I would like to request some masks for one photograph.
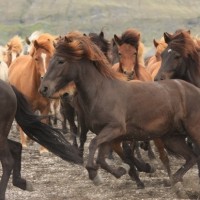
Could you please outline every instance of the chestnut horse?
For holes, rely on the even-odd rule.
[[[152,78],[141,63],[144,64],[143,53],[143,48],[142,44],[140,40],[140,34],[137,30],[133,29],[129,29],[126,31],[119,37],[116,35],[114,35],[114,40],[116,44],[118,51],[118,53],[119,63],[114,64],[112,68],[116,71],[123,73],[127,76],[128,80],[138,80],[147,81],[152,80]]]
[[[196,163],[200,156],[195,155],[185,142],[185,134],[188,135],[200,148],[200,124],[196,123],[200,118],[200,109],[199,105],[200,99],[200,89],[191,84],[181,80],[171,80],[156,82],[128,82],[119,79],[114,71],[108,67],[108,63],[103,54],[87,37],[70,34],[61,39],[57,45],[55,53],[40,86],[40,91],[45,97],[50,97],[57,91],[65,86],[71,81],[75,81],[79,101],[84,109],[85,120],[88,126],[96,135],[91,141],[89,147],[89,154],[86,166],[90,179],[99,183],[97,179],[98,165],[119,179],[126,171],[122,168],[115,169],[106,163],[105,156],[112,144],[126,140],[150,140],[156,138],[161,138],[166,146],[172,151],[184,157],[187,155],[186,163],[174,174],[171,180],[173,185],[182,180],[184,174]],[[94,158],[97,149],[99,149],[97,159]]]
[[[5,194],[7,186],[11,174],[12,172],[12,181],[13,185],[23,190],[32,191],[33,189],[32,184],[21,177],[21,161],[22,145],[19,143],[8,138],[9,133],[14,119],[15,118],[17,122],[27,135],[32,139],[40,144],[44,146],[50,151],[56,155],[67,161],[79,164],[83,163],[82,158],[79,157],[76,149],[68,143],[60,132],[45,124],[40,121],[40,117],[35,115],[30,108],[30,106],[25,98],[16,88],[1,80],[0,81],[0,107],[1,111],[0,116],[0,158],[2,166],[2,174],[0,184],[0,199],[5,200]]]
[[[19,57],[13,62],[9,68],[8,79],[9,77],[9,82],[13,85],[26,96],[32,107],[33,111],[39,110],[42,115],[48,115],[50,110],[50,100],[42,96],[38,91],[39,86],[41,81],[41,79],[44,75],[50,59],[54,52],[54,43],[55,37],[47,33],[43,33],[38,39],[34,41],[32,48],[29,55],[23,55]],[[27,140],[25,136],[21,130],[20,132],[22,145],[25,147],[27,146]],[[46,150],[43,148],[41,148],[40,153],[42,153]]]
[[[154,55],[150,58],[146,67],[146,69],[151,75],[153,79],[156,75],[160,67],[161,63],[161,54],[167,46],[167,43],[165,43],[164,38],[163,36],[159,41],[158,41],[154,39],[153,42],[154,46],[156,50]]]
[[[9,67],[14,60],[21,55],[22,55],[23,51],[23,42],[22,38],[17,35],[15,36],[9,40],[5,47],[6,49],[4,57],[4,60],[8,66]]]

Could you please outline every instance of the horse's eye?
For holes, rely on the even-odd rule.
[[[123,55],[119,52],[118,55],[120,57]]]
[[[63,64],[64,62],[64,60],[58,60],[58,64]]]
[[[174,55],[176,56],[174,57],[176,60],[180,58],[182,56],[178,55]]]

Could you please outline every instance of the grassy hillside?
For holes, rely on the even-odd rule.
[[[195,0],[191,1],[185,0],[125,0],[121,1],[117,0],[38,0],[13,0],[11,1],[0,1],[0,11],[1,15],[0,22],[0,43],[3,44],[10,38],[16,34],[18,34],[23,37],[30,34],[36,30],[41,30],[52,33],[61,35],[73,30],[79,30],[87,33],[90,32],[99,32],[103,27],[107,38],[111,38],[114,33],[120,34],[129,27],[134,27],[141,31],[145,45],[152,45],[153,38],[160,38],[165,31],[173,31],[179,28],[185,28],[190,29],[195,34],[200,33],[200,0]]]

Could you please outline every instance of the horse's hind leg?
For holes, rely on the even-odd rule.
[[[11,154],[8,146],[7,139],[4,141],[0,140],[0,156],[2,167],[3,174],[2,175],[0,183],[0,200],[4,200],[5,198],[5,193],[10,176],[13,169],[14,163],[14,161]]]
[[[171,136],[163,138],[163,142],[164,142],[166,148],[176,155],[181,156],[186,160],[185,164],[179,169],[177,171],[173,176],[172,179],[172,184],[174,184],[182,180],[183,175],[197,162],[197,157],[193,152],[191,148],[186,144],[184,136],[178,135],[180,136]]]
[[[20,143],[10,140],[8,140],[8,142],[9,148],[13,158],[14,158],[13,173],[13,185],[21,189],[25,190],[32,191],[32,185],[24,179],[21,176],[21,161],[22,145]]]

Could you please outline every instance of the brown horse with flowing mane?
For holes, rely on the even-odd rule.
[[[88,126],[97,135],[90,141],[88,161],[86,167],[88,171],[90,180],[97,181],[98,169],[98,165],[118,178],[124,174],[125,170],[121,168],[115,169],[106,163],[105,156],[109,149],[111,144],[125,140],[150,140],[156,138],[161,138],[168,149],[184,157],[187,155],[186,163],[174,174],[171,180],[173,184],[182,180],[184,174],[196,163],[199,158],[187,145],[185,141],[185,133],[200,147],[200,136],[199,132],[200,124],[196,123],[200,117],[200,109],[199,105],[200,99],[200,89],[182,80],[172,80],[156,82],[129,82],[118,79],[116,73],[108,67],[108,63],[105,60],[103,54],[87,37],[81,36],[75,36],[71,33],[60,40],[57,45],[56,50],[41,84],[40,91],[45,97],[50,97],[57,91],[65,86],[71,81],[75,82],[78,93],[78,99],[84,109],[85,120]],[[98,148],[98,158],[94,157]],[[181,131],[185,132],[184,136]]]
[[[8,76],[9,82],[13,85],[20,91],[24,94],[30,103],[33,111],[39,110],[42,115],[48,115],[50,110],[50,100],[42,96],[38,91],[39,86],[41,81],[41,79],[44,75],[49,62],[54,52],[54,41],[56,37],[46,33],[41,35],[36,41],[35,39],[29,55],[23,55],[19,57],[13,62],[9,68]],[[27,140],[23,132],[20,131],[22,145],[25,147],[27,146]],[[43,148],[41,148],[40,153],[42,153],[46,150]]]
[[[162,55],[162,62],[160,70],[158,72],[157,77],[156,75],[155,80],[171,79],[175,78],[178,79],[182,79],[191,83],[197,86],[198,87],[200,87],[200,53],[199,55],[200,48],[194,41],[190,34],[186,31],[182,31],[172,35],[166,32],[164,35],[166,43],[168,43],[168,47],[165,50]]]

